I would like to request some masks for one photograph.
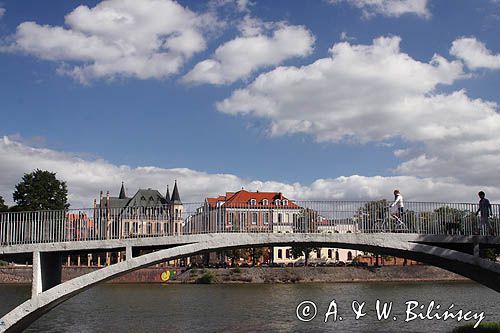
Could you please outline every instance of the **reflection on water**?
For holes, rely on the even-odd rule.
[[[485,311],[485,321],[500,321],[499,306],[500,294],[474,283],[351,283],[340,284],[238,285],[102,285],[89,290],[68,301],[47,314],[29,328],[28,332],[306,332],[447,332],[461,324],[451,320],[414,320],[405,324],[406,301],[415,300],[427,305],[432,299],[446,310],[451,303],[455,304],[454,310],[460,308],[477,312]],[[20,286],[0,285],[0,314],[4,314],[30,296],[30,286]],[[318,314],[311,322],[300,322],[296,317],[296,306],[304,300],[312,300],[317,306]],[[378,321],[374,305],[378,298],[383,302],[394,302],[390,320]],[[324,323],[324,316],[332,299],[337,303],[339,316],[343,317],[342,321]],[[366,302],[364,309],[367,315],[356,321],[350,306],[353,300]]]

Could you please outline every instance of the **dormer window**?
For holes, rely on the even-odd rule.
[[[257,203],[256,199],[252,199],[254,198],[250,199],[250,205],[256,205]]]
[[[262,202],[263,205],[269,205],[269,203],[268,199],[263,199]]]
[[[283,200],[282,203],[282,205],[287,206],[288,204],[288,200]]]
[[[275,200],[275,205],[278,206],[280,205],[280,200],[278,199]]]

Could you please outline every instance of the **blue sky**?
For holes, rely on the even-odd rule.
[[[0,103],[3,162],[0,192],[8,201],[13,186],[27,169],[41,165],[52,166],[69,183],[74,204],[84,205],[100,188],[115,191],[121,177],[132,190],[145,186],[140,167],[152,166],[160,171],[150,177],[152,186],[161,189],[176,178],[184,179],[187,194],[192,200],[217,193],[199,193],[186,182],[203,183],[202,192],[234,190],[231,186],[289,190],[290,196],[305,198],[368,198],[382,196],[396,186],[415,199],[437,198],[436,189],[449,200],[475,201],[476,190],[486,188],[495,201],[500,199],[499,176],[493,164],[500,161],[498,123],[500,48],[498,41],[500,22],[500,2],[492,1],[381,0],[369,6],[365,0],[268,1],[177,1],[144,1],[161,7],[146,29],[117,30],[107,24],[117,18],[110,14],[136,19],[143,8],[122,5],[128,1],[87,1],[4,1],[0,2]],[[73,177],[75,166],[84,163],[90,171],[96,163],[105,163],[110,169],[96,171],[88,185]],[[177,50],[153,46],[143,41],[156,35],[161,43],[177,34],[181,43]],[[194,71],[199,63],[214,64],[214,59],[227,68],[219,72]],[[311,66],[320,59],[335,60],[327,67]],[[237,75],[239,62],[249,61],[248,70]],[[245,46],[252,52],[262,46],[261,42],[268,43],[245,61]],[[219,174],[237,178],[228,183],[216,181]],[[174,71],[166,65],[169,56],[177,58]],[[460,124],[477,112],[477,123]],[[174,173],[179,168],[195,172],[198,176]],[[214,53],[237,39],[237,47]],[[464,189],[464,195],[449,195],[452,188]],[[292,73],[303,77],[295,82],[287,81]],[[165,28],[163,23],[169,20],[178,26]],[[152,63],[150,56],[168,56]],[[324,79],[312,78],[323,70]],[[436,53],[443,60],[431,62]],[[455,104],[465,107],[457,112]],[[234,96],[240,90],[245,96]],[[88,52],[81,49],[96,47]]]

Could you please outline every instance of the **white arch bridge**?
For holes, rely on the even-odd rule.
[[[407,258],[440,267],[469,278],[500,293],[500,263],[479,257],[481,250],[487,248],[500,249],[500,236],[476,235],[476,220],[469,218],[459,222],[455,216],[470,216],[475,207],[455,211],[437,208],[430,213],[425,209],[403,216],[404,228],[381,208],[366,209],[366,203],[350,203],[354,209],[346,209],[346,203],[337,206],[329,201],[332,211],[299,207],[295,219],[275,221],[276,207],[266,209],[271,218],[264,225],[258,218],[253,225],[252,215],[257,211],[260,215],[264,211],[248,208],[249,218],[229,222],[224,218],[228,212],[219,208],[201,210],[196,208],[191,214],[183,213],[181,230],[169,229],[169,224],[181,222],[159,211],[137,213],[129,216],[122,211],[116,212],[70,213],[66,211],[6,214],[0,215],[0,259],[24,262],[28,259],[33,261],[32,297],[17,307],[0,319],[0,332],[20,332],[60,303],[97,284],[154,264],[202,253],[235,248],[304,244],[316,247],[330,247],[352,249]],[[61,284],[61,257],[71,254],[113,250],[126,252],[126,260],[100,269]],[[152,234],[124,234],[122,229],[135,228],[132,223],[138,223],[136,230],[147,230]],[[451,231],[445,223],[459,224],[458,229]],[[160,234],[155,234],[155,221],[161,224]],[[498,234],[499,225],[493,220],[493,226]],[[376,226],[386,222],[383,230]],[[446,204],[449,209],[453,204]],[[451,211],[454,215],[448,218]]]

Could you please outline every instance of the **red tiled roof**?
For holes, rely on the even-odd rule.
[[[226,201],[222,206],[229,207],[243,207],[247,208],[254,207],[285,208],[292,209],[297,209],[301,208],[292,201],[288,199],[279,192],[250,192],[245,190],[241,190],[237,192],[226,192],[226,196],[220,196],[216,198],[207,198],[207,201],[210,206],[216,206],[219,201]],[[288,201],[288,203],[286,206],[281,204],[277,206],[275,203],[275,199],[279,199],[281,203],[283,199]],[[251,198],[256,200],[256,205],[251,205],[250,202]],[[263,205],[264,200],[268,201],[268,205]]]
[[[208,198],[206,199],[209,206],[214,207],[216,207],[218,202],[222,201],[226,201],[226,197],[224,196],[219,196],[215,198]]]

